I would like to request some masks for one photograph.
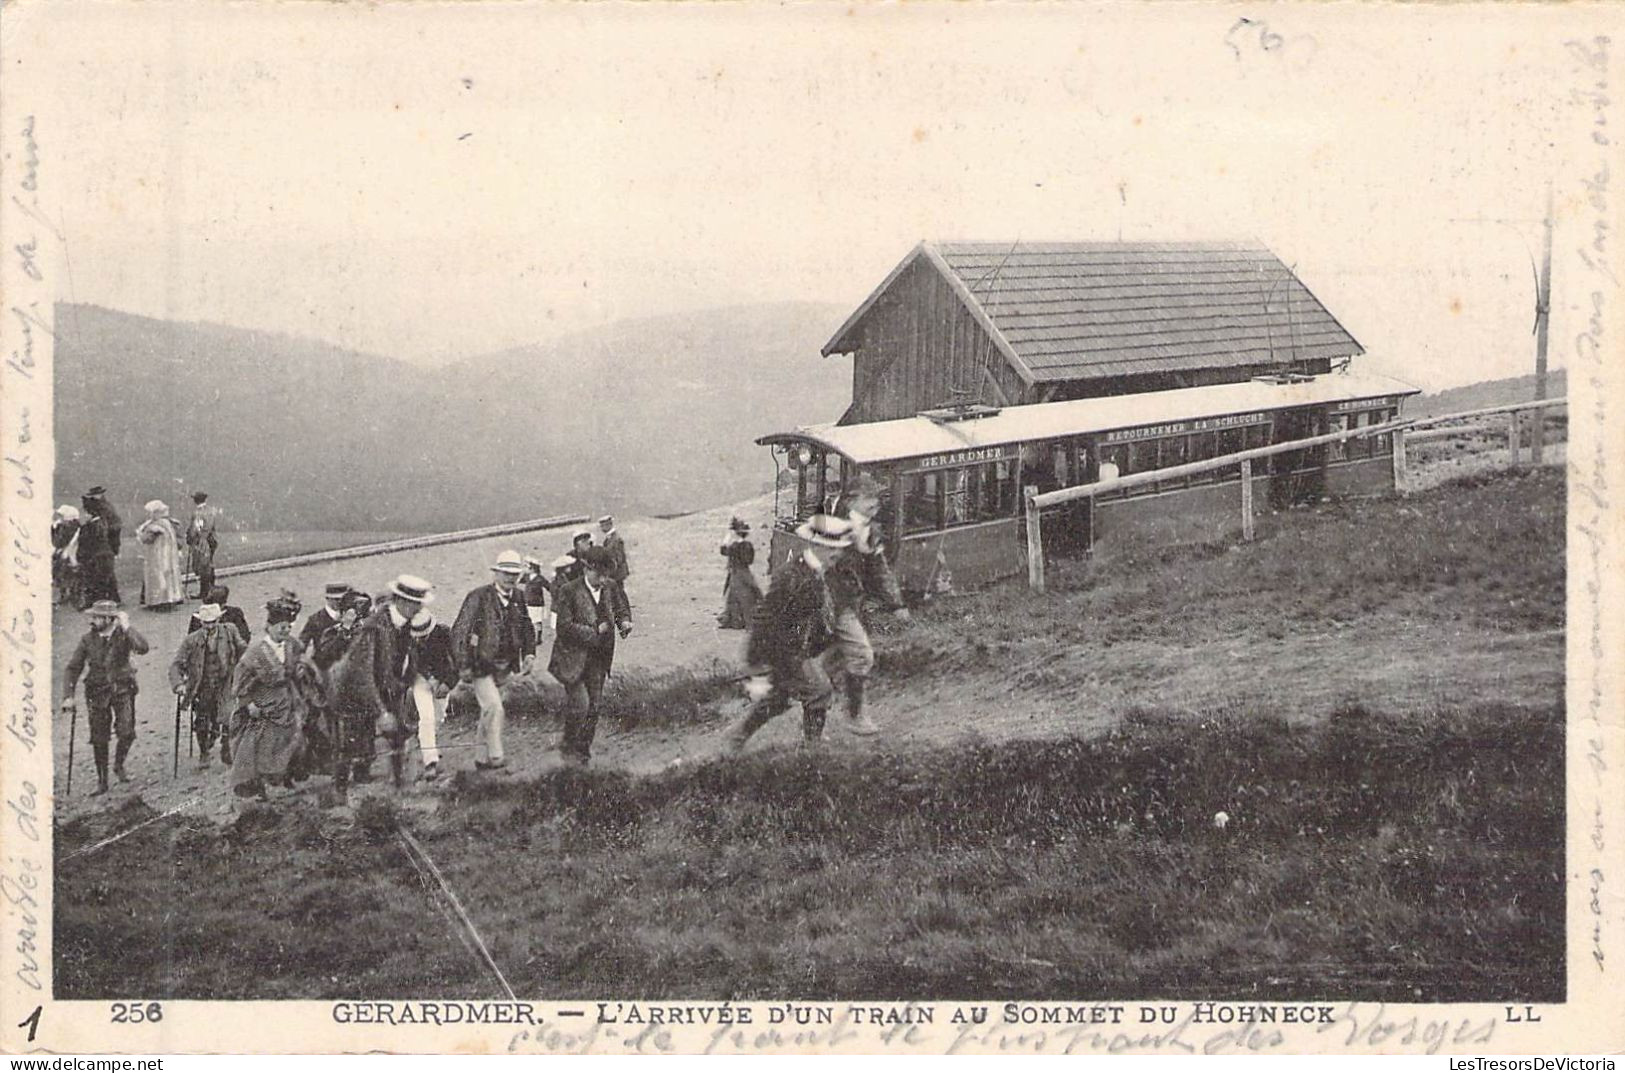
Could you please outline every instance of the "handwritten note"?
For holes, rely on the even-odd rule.
[[[61,235],[44,208],[39,124],[28,114],[4,131],[8,159],[14,162],[4,195],[6,245],[0,270],[6,302],[3,324],[4,361],[0,368],[0,515],[4,515],[4,568],[0,575],[0,663],[3,669],[5,764],[0,792],[0,844],[6,849],[0,867],[0,896],[7,938],[0,947],[5,977],[34,992],[44,991],[49,977],[43,954],[49,899],[51,750],[48,688],[49,638],[44,598],[49,591],[48,532],[39,520],[51,468],[50,441],[36,434],[34,401],[40,380],[47,374],[54,335],[51,271]]]
[[[1575,253],[1584,270],[1581,329],[1574,338],[1575,378],[1590,387],[1588,422],[1593,428],[1590,456],[1572,459],[1575,494],[1570,506],[1584,550],[1578,588],[1592,629],[1582,645],[1589,665],[1590,686],[1582,707],[1580,746],[1590,781],[1583,791],[1593,804],[1581,813],[1590,817],[1587,844],[1598,863],[1584,870],[1591,923],[1588,938],[1590,967],[1597,975],[1606,972],[1607,952],[1604,905],[1607,876],[1600,863],[1609,838],[1602,790],[1609,771],[1607,734],[1609,715],[1604,669],[1608,662],[1604,628],[1604,574],[1611,505],[1611,475],[1605,434],[1610,408],[1605,364],[1612,342],[1607,332],[1609,295],[1618,283],[1611,259],[1611,159],[1614,155],[1609,78],[1611,40],[1600,35],[1566,42],[1577,84],[1569,99],[1587,115],[1593,161],[1583,179],[1585,212]]]

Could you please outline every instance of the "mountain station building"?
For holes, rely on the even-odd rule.
[[[1394,419],[1414,386],[1350,371],[1363,348],[1280,259],[1262,245],[1234,243],[923,243],[914,248],[837,330],[822,352],[853,357],[853,399],[838,421],[760,437],[773,451],[777,471],[794,471],[794,493],[781,479],[770,569],[800,548],[792,529],[810,514],[829,509],[857,472],[869,473],[885,488],[881,524],[904,586],[925,591],[975,584],[1024,570],[1023,488],[1049,491],[1172,466]],[[1239,524],[1239,471],[1227,468],[1073,501],[1044,514],[1046,546],[1090,552],[1139,543],[1212,538]],[[1394,487],[1390,437],[1377,435],[1276,456],[1253,470],[1255,512],[1321,496],[1383,493]]]

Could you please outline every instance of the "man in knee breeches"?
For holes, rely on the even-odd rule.
[[[879,489],[872,479],[860,477],[850,499],[846,516],[852,530],[852,547],[828,570],[827,579],[834,610],[833,642],[825,658],[825,669],[831,679],[844,675],[849,730],[860,735],[878,734],[880,728],[864,711],[867,681],[874,664],[874,653],[863,618],[864,598],[873,597],[905,623],[910,619],[899,586],[871,520],[879,513]]]
[[[851,546],[851,524],[838,517],[817,514],[796,531],[809,546],[773,573],[768,592],[758,607],[747,644],[746,662],[765,673],[756,675],[747,687],[753,703],[743,722],[731,732],[729,746],[737,753],[755,731],[796,702],[802,705],[804,741],[812,744],[821,738],[832,689],[821,660],[833,637],[834,610],[826,577]]]

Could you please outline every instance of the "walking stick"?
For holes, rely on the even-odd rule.
[[[183,705],[183,697],[177,693],[176,698],[175,731],[175,735],[173,751],[173,764],[172,777],[178,777],[178,751],[181,727],[181,720]]]
[[[70,742],[66,783],[66,794],[71,796],[71,787],[73,768],[73,760],[76,731],[77,711],[77,705],[71,705],[70,710]]]

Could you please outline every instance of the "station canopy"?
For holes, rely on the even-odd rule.
[[[860,466],[895,460],[1176,422],[1416,394],[1420,389],[1397,379],[1374,375],[1359,375],[1344,371],[1279,382],[1268,379],[1009,407],[991,415],[960,420],[938,420],[923,416],[851,425],[817,424],[758,438],[759,445],[813,444],[838,454]]]

